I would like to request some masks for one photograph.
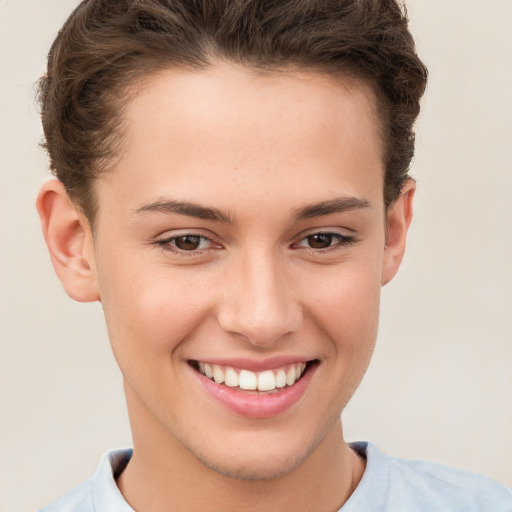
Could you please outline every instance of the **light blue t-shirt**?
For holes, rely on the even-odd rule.
[[[370,443],[362,442],[350,445],[367,459],[367,466],[362,479],[355,491],[339,512],[512,512],[512,490],[490,479],[473,473],[449,468],[438,464],[422,461],[412,461],[386,456]],[[66,495],[38,512],[135,512],[124,499],[115,483],[115,477],[124,469],[132,454],[132,450],[116,450],[104,455],[94,476],[84,482]]]

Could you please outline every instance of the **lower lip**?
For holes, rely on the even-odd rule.
[[[193,369],[192,370],[197,377],[200,383],[212,397],[218,401],[231,411],[241,416],[249,418],[268,418],[279,415],[291,408],[294,404],[298,402],[303,395],[309,383],[316,368],[317,364],[311,364],[297,382],[292,386],[270,394],[253,394],[241,392],[237,389],[218,384]]]

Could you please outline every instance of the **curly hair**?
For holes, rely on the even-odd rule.
[[[83,0],[72,13],[60,31],[49,52],[46,74],[39,81],[39,98],[45,141],[53,174],[63,183],[72,199],[92,222],[95,214],[94,181],[120,151],[123,108],[135,92],[138,81],[162,69],[202,69],[222,60],[269,72],[290,67],[315,71],[337,77],[359,79],[370,85],[375,94],[383,135],[385,167],[384,203],[387,207],[397,198],[406,179],[414,152],[414,123],[419,113],[419,103],[427,83],[427,69],[417,55],[414,42],[409,30],[406,9],[396,0]]]

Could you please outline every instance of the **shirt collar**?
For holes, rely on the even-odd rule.
[[[114,510],[117,512],[134,512],[123,497],[116,484],[115,479],[122,471],[132,456],[133,449],[123,449],[121,450],[114,450],[107,453],[103,456],[93,478],[93,489],[92,496],[94,504],[94,510],[97,512],[108,512]]]
[[[366,470],[357,488],[339,512],[348,512],[366,510],[381,510],[386,497],[389,481],[389,469],[386,458],[372,443],[360,442],[350,444],[351,448],[367,459]],[[117,486],[115,479],[127,465],[133,453],[133,449],[122,449],[107,452],[102,458],[93,479],[93,499],[95,512],[109,512],[113,510],[117,512],[134,512],[122,495]],[[368,508],[369,503],[373,505]]]

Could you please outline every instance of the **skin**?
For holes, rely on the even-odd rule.
[[[377,335],[380,289],[399,269],[412,212],[413,181],[407,182],[401,194],[386,214],[383,199],[382,147],[372,93],[363,83],[351,84],[303,71],[257,75],[244,68],[218,63],[203,72],[170,71],[150,77],[124,112],[122,156],[111,171],[102,175],[95,184],[99,208],[93,235],[87,219],[74,207],[59,181],[45,183],[38,198],[38,208],[53,264],[69,296],[80,301],[101,300],[114,353],[122,372],[134,442],[134,456],[117,483],[126,500],[138,511],[187,510],[276,510],[285,511],[338,510],[356,487],[364,471],[364,462],[344,443],[340,414],[365,374]],[[235,414],[211,398],[198,383],[189,360],[207,361],[220,357],[259,359],[280,356],[319,361],[300,401],[282,413],[269,418],[248,418]],[[224,218],[206,219],[154,205],[171,201],[189,202],[221,212]],[[347,205],[347,198],[352,207],[307,218],[297,218],[297,212],[316,204],[337,201]],[[181,251],[176,247],[176,238],[190,233],[205,237],[197,250]],[[312,234],[334,233],[321,248],[311,248]]]

